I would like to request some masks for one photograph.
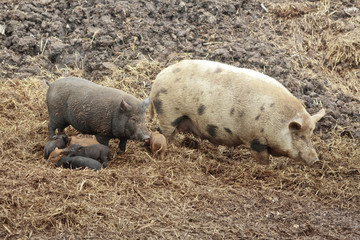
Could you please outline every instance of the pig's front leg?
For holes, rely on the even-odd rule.
[[[118,153],[120,153],[125,152],[127,140],[127,138],[119,138],[120,140],[119,146],[119,150]]]
[[[108,144],[110,139],[111,138],[98,135],[95,135],[96,139],[99,143],[104,145],[107,146],[108,146]]]
[[[269,154],[268,147],[266,144],[266,139],[262,138],[258,139],[255,139],[251,141],[250,145],[251,153],[253,157],[259,164],[268,165],[269,163]]]

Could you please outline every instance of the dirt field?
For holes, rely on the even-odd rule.
[[[360,239],[360,37],[360,0],[328,1],[249,0],[199,1],[189,0],[129,1],[99,0],[77,1],[7,1],[1,0],[0,11],[0,239]],[[111,140],[111,161],[108,167],[98,172],[56,168],[41,157],[47,138],[48,115],[45,98],[47,88],[42,80],[54,81],[62,76],[79,76],[103,85],[119,88],[141,99],[149,95],[153,79],[163,68],[182,59],[208,59],[257,70],[277,79],[297,97],[303,100],[310,114],[324,107],[328,114],[318,123],[313,140],[322,163],[312,168],[288,158],[272,158],[270,166],[258,165],[245,147],[218,147],[189,135],[180,137],[170,145],[165,160],[155,159],[141,142],[130,141],[125,154],[117,155],[117,140]],[[158,123],[147,120],[150,131],[156,129]],[[66,128],[67,135],[77,134],[76,129]]]

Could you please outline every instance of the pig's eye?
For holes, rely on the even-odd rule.
[[[135,124],[136,120],[135,118],[130,118],[129,123],[133,125]]]

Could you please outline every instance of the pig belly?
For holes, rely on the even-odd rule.
[[[168,137],[172,135],[177,128],[177,132],[189,132],[204,139],[207,139],[214,144],[219,145],[236,146],[245,142],[246,142],[246,139],[242,139],[241,133],[247,131],[239,131],[239,129],[247,127],[235,117],[231,117],[231,111],[235,115],[236,110],[223,105],[219,102],[214,110],[205,106],[207,105],[200,103],[208,101],[207,96],[203,98],[195,93],[198,99],[196,106],[192,100],[193,96],[187,96],[187,98],[180,102],[175,103],[176,108],[170,105],[164,104],[163,105],[162,113],[158,115],[161,130],[164,135]],[[177,96],[173,94],[168,94],[174,99],[181,99],[181,96]],[[162,103],[170,100],[162,97]],[[211,103],[213,107],[216,103]]]
[[[99,134],[103,136],[107,136],[111,135],[110,131],[111,127],[111,116],[107,109],[112,108],[100,102],[91,101],[90,98],[92,97],[80,98],[76,96],[68,98],[69,106],[71,106],[67,108],[66,120],[76,129],[82,133],[87,134]]]

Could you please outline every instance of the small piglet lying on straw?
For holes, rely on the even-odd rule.
[[[110,150],[109,147],[101,144],[94,144],[86,146],[82,146],[78,144],[73,144],[64,149],[64,154],[68,156],[81,156],[91,158],[97,160],[101,163],[102,163],[104,167],[106,167],[108,163],[110,154]]]
[[[80,156],[66,156],[62,158],[57,162],[55,164],[56,167],[62,166],[63,168],[78,169],[76,168],[83,169],[87,168],[95,170],[100,170],[102,167],[101,163],[91,158]]]

